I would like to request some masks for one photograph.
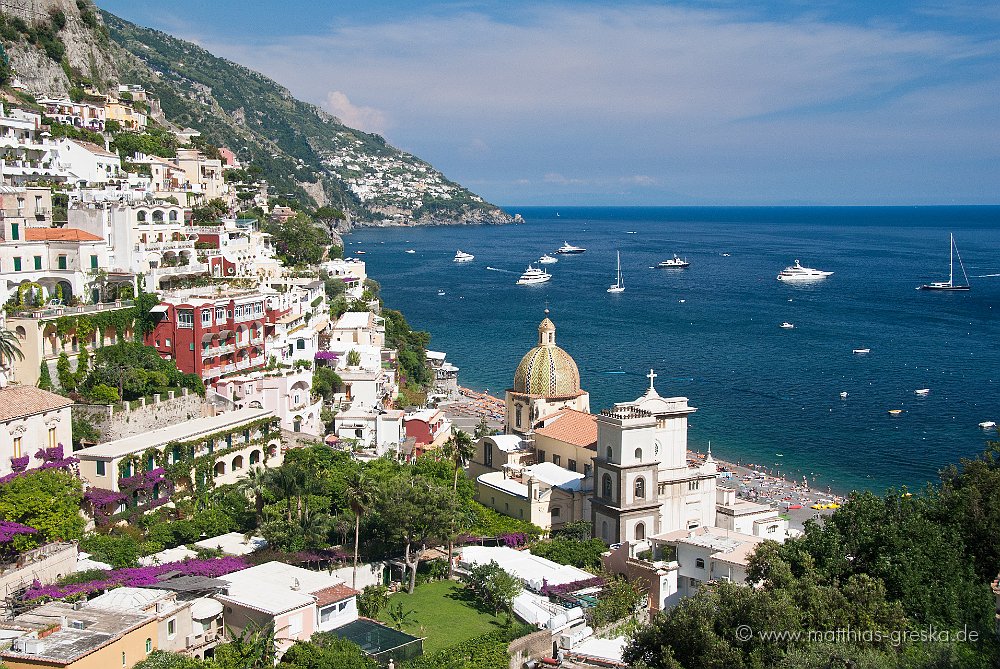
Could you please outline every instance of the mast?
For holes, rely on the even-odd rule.
[[[950,261],[949,280],[948,285],[951,286],[953,285],[953,263],[954,247],[953,232],[950,235]]]
[[[617,284],[619,287],[623,287],[623,284],[620,263],[620,250],[617,253]]]

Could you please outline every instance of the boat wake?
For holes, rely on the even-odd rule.
[[[487,270],[508,273],[512,273],[510,274],[518,273],[513,271],[499,268],[495,268],[488,265],[485,269]]]
[[[996,277],[1000,277],[1000,273],[993,273],[995,274],[978,275],[974,278],[981,278]]]

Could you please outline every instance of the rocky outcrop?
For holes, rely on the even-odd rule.
[[[98,13],[89,0],[79,3],[74,0],[19,0],[0,5],[5,16],[19,18],[29,25],[50,21],[53,12],[62,12],[65,17],[65,26],[55,35],[65,47],[65,60],[69,67],[93,83],[99,90],[106,91],[118,85],[117,70],[107,48],[109,41]],[[4,46],[14,73],[27,90],[37,95],[67,96],[72,83],[62,65],[49,57],[43,49],[23,39],[15,42],[5,42]],[[90,13],[88,19],[94,27],[88,26],[83,17],[84,12]]]

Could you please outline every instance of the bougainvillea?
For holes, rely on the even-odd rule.
[[[39,449],[35,454],[35,458],[43,461],[39,468],[32,470],[26,469],[30,461],[29,455],[18,458],[11,457],[12,473],[0,478],[0,485],[7,483],[26,473],[43,469],[63,469],[71,472],[79,462],[78,458],[72,457],[64,457],[64,446],[60,443],[56,447]]]
[[[0,543],[6,543],[11,541],[16,535],[37,533],[36,529],[20,523],[8,521],[0,521]]]
[[[511,533],[503,534],[498,537],[504,546],[515,549],[525,545],[529,542],[529,537],[524,533],[517,532],[515,533]]]
[[[584,589],[596,587],[601,587],[606,584],[606,579],[599,577],[592,577],[594,578],[585,579],[557,585],[549,585],[543,578],[543,583],[539,593],[548,596],[562,595],[579,591]]]
[[[65,585],[42,585],[36,580],[24,595],[24,601],[46,600],[77,599],[94,593],[119,587],[137,587],[154,585],[159,582],[164,574],[175,572],[185,575],[214,578],[245,569],[250,566],[243,557],[225,557],[214,559],[194,559],[146,567],[120,569],[106,572],[103,577],[88,582]]]
[[[25,455],[21,457],[10,457],[12,472],[19,473],[24,472],[30,462],[30,456]]]

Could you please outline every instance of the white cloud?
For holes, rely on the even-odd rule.
[[[620,182],[623,184],[640,186],[645,187],[653,187],[658,185],[658,180],[653,177],[645,175],[635,175],[631,176],[627,176],[621,177]]]
[[[347,126],[367,132],[383,134],[388,126],[386,113],[372,107],[357,106],[352,103],[346,94],[340,91],[332,91],[327,94],[325,107],[328,111],[336,116]]]

